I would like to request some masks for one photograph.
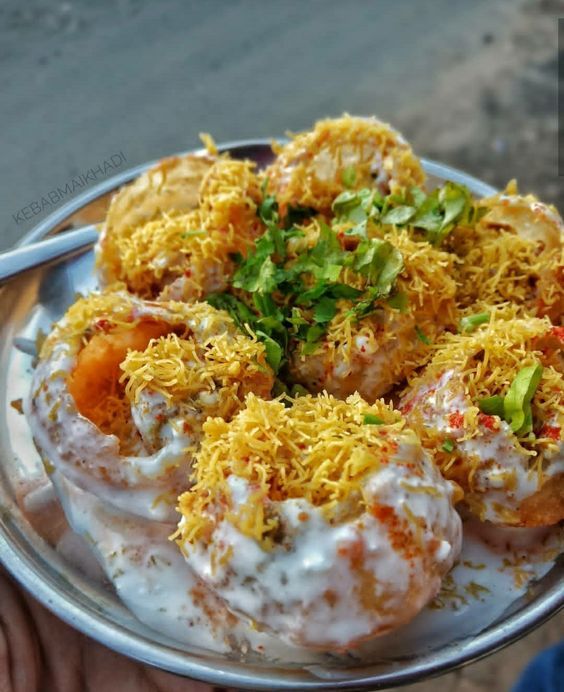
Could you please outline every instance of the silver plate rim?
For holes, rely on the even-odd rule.
[[[230,670],[221,671],[214,665],[203,663],[196,656],[165,646],[110,622],[93,609],[87,610],[71,599],[46,570],[37,571],[37,563],[0,527],[0,561],[16,580],[42,604],[68,624],[113,650],[147,664],[184,676],[219,685],[258,690],[341,690],[380,689],[407,684],[440,674],[485,657],[506,646],[549,619],[564,607],[564,589],[558,581],[548,589],[537,602],[510,616],[500,624],[479,633],[470,641],[445,647],[439,654],[430,652],[401,670],[340,680],[281,680],[256,671],[251,674]],[[62,206],[39,223],[18,242],[16,246],[24,246],[42,239],[51,233],[72,214],[101,196],[132,180],[157,162],[151,161],[131,168],[96,185]],[[427,159],[422,159],[423,166],[429,175],[466,184],[476,195],[485,196],[494,194],[498,191],[489,184],[447,165]],[[218,145],[220,151],[244,150],[253,147],[269,147],[273,139],[250,139],[229,142]],[[201,153],[203,149],[193,149],[190,153]],[[227,667],[233,662],[226,660]]]

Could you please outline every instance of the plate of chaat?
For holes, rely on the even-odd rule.
[[[502,193],[450,167],[419,159],[397,130],[375,118],[344,115],[278,142],[253,141],[219,145],[203,134],[204,148],[140,167],[100,185],[47,218],[24,242],[30,242],[90,220],[100,221],[95,249],[20,277],[2,289],[2,456],[0,559],[22,584],[64,620],[118,651],[185,676],[245,689],[380,689],[437,674],[497,650],[554,614],[562,606],[564,491],[564,277],[563,222],[557,210],[509,183]]]

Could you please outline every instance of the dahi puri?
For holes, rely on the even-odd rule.
[[[465,491],[465,502],[480,519],[511,526],[538,526],[555,524],[564,518],[564,400],[564,328],[552,326],[546,318],[506,319],[494,319],[471,334],[449,335],[421,376],[414,378],[402,400],[400,408],[434,454],[444,476],[459,483]]]
[[[347,117],[318,121],[312,130],[293,136],[289,143],[275,148],[276,160],[264,171],[269,183],[269,191],[276,197],[283,212],[289,206],[310,207],[321,213],[329,213],[334,200],[344,188],[343,175],[347,169],[354,170],[354,179],[349,187],[353,189],[374,188],[384,195],[424,183],[425,175],[420,162],[409,145],[397,131],[373,117]]]
[[[230,423],[215,417],[204,424],[205,435],[195,465],[194,486],[179,498],[181,517],[177,538],[189,564],[202,580],[224,599],[230,609],[289,642],[316,649],[344,649],[391,630],[410,620],[438,592],[442,578],[451,567],[461,547],[461,521],[453,506],[455,487],[443,479],[414,433],[406,428],[400,416],[380,402],[370,406],[357,394],[342,402],[328,395],[299,397],[288,409],[281,400],[265,401],[250,393],[245,407]]]
[[[74,304],[43,344],[38,365],[35,371],[27,411],[35,441],[48,467],[53,467],[78,486],[95,494],[123,510],[158,520],[174,520],[174,506],[178,493],[185,487],[192,457],[200,442],[203,423],[208,416],[221,416],[228,420],[242,405],[249,390],[269,398],[274,376],[265,362],[263,344],[239,333],[228,314],[201,303],[147,302],[121,291],[94,293]]]
[[[121,280],[130,291],[142,297],[197,301],[208,293],[224,290],[234,269],[233,254],[246,254],[254,239],[261,231],[256,212],[260,196],[260,182],[255,171],[255,164],[248,161],[237,161],[224,156],[214,159],[203,156],[190,155],[165,161],[149,171],[132,185],[124,188],[112,201],[96,250],[98,271],[105,285]]]
[[[483,305],[487,306],[507,301],[520,308],[521,313],[549,317],[554,323],[560,323],[564,310],[564,248],[562,242],[564,222],[555,208],[540,202],[532,195],[518,195],[513,181],[504,193],[480,200],[477,207],[480,219],[474,227],[462,226],[454,230],[449,242],[452,248],[462,261],[456,264],[455,277],[459,286],[457,301],[462,308]]]
[[[421,332],[427,341],[434,341],[448,327],[453,327],[457,321],[457,311],[455,301],[456,285],[452,275],[454,271],[454,257],[424,241],[412,239],[408,232],[390,230],[385,239],[391,250],[401,257],[402,266],[395,285],[396,294],[405,297],[405,307],[399,310],[388,302],[383,301],[363,319],[351,319],[350,313],[355,304],[355,300],[341,300],[326,333],[313,351],[305,354],[296,343],[289,366],[292,378],[313,392],[327,391],[341,399],[357,391],[370,402],[388,392],[428,358],[428,344],[421,340]],[[319,223],[314,221],[304,230],[304,238],[300,239],[300,252],[319,241]],[[368,289],[368,280],[345,269],[341,281],[357,289]],[[367,227],[367,237],[378,242],[382,231],[370,223]],[[354,237],[348,235],[347,242],[354,242]]]

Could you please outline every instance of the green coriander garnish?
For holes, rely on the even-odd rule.
[[[460,320],[459,327],[459,332],[463,333],[466,332],[466,333],[474,331],[477,327],[490,321],[491,316],[491,312],[483,312],[472,315],[464,317]]]
[[[385,421],[379,417],[373,414],[372,414],[367,413],[363,415],[363,424],[370,425],[381,425],[385,423]]]
[[[353,187],[356,181],[356,170],[354,166],[350,165],[343,169],[341,177],[344,186],[348,188]]]
[[[371,220],[381,224],[402,227],[411,227],[425,233],[426,240],[438,246],[458,224],[473,224],[484,211],[475,206],[470,191],[464,186],[450,181],[429,193],[414,186],[404,194],[393,194],[383,197],[375,190],[363,189],[355,191],[347,190],[342,193],[334,200],[332,208],[338,222],[349,221],[355,224],[347,233],[367,237],[367,223]]]
[[[432,343],[431,342],[429,338],[418,325],[415,325],[415,330],[417,337],[422,343],[426,345],[430,345]]]

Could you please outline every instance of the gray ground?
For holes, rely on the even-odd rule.
[[[306,127],[318,117],[342,113],[377,114],[405,132],[419,154],[449,162],[499,186],[516,176],[523,190],[532,190],[564,209],[564,188],[557,172],[557,16],[564,16],[563,0],[380,0],[376,1],[290,0],[268,3],[261,0],[168,0],[152,3],[137,0],[64,2],[0,0],[0,123],[3,143],[0,159],[0,249],[6,249],[43,217],[16,223],[14,213],[121,150],[129,166],[197,145],[198,131],[209,131],[219,140],[274,135]],[[564,631],[562,616],[503,653],[440,680],[444,692],[506,690],[528,657],[546,643],[557,640]],[[440,684],[431,681],[410,688],[422,692]]]
[[[267,3],[257,0],[167,0],[155,4],[138,0],[54,2],[46,0],[0,0],[0,120],[3,142],[0,160],[0,248],[9,246],[42,217],[15,222],[13,214],[120,150],[131,165],[194,146],[201,129],[211,131],[218,140],[281,134],[287,129],[302,129],[320,116],[344,112],[376,113],[402,129],[420,153],[449,161],[499,185],[514,176],[552,201],[564,202],[556,168],[557,11],[561,3],[550,0],[526,4],[518,0],[420,0],[400,3],[393,0],[339,2],[332,0],[289,0]]]

